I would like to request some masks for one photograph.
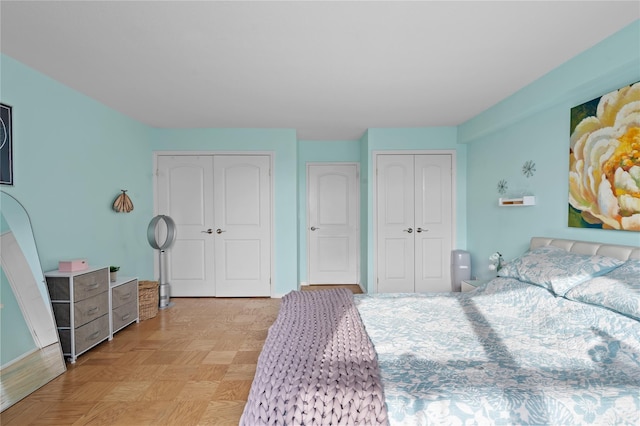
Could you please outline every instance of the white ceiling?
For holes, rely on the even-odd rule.
[[[0,51],[130,117],[154,127],[171,128],[241,127],[256,128],[295,128],[299,140],[350,140],[359,138],[367,128],[392,127],[455,126],[470,119],[640,17],[640,1],[405,1],[381,2],[283,1],[0,1]]]

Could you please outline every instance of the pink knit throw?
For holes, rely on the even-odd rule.
[[[258,362],[257,369],[240,423],[247,426],[270,425],[371,425],[388,423],[376,353],[353,303],[352,293],[344,288],[327,290],[302,292],[294,291],[283,297],[278,317],[270,329]]]

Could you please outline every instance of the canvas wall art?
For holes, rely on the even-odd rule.
[[[608,229],[640,232],[640,81],[611,92],[571,109],[569,171],[569,218],[568,223],[570,227]]]
[[[13,155],[12,124],[12,107],[4,104],[0,104],[0,184],[13,185]]]

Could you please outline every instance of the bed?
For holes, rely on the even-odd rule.
[[[283,298],[280,314],[268,334],[241,421],[245,425],[276,424],[640,424],[640,248],[569,240],[533,237],[528,252],[507,263],[496,278],[468,293],[350,295],[347,291],[292,292]]]

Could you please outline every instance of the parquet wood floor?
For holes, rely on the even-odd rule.
[[[302,286],[301,289],[303,291],[310,291],[327,289],[336,288],[346,288],[352,291],[353,294],[362,294],[363,292],[359,285],[355,284],[318,284],[316,285],[312,285]]]
[[[0,422],[3,426],[28,425],[237,425],[246,401],[256,368],[257,360],[269,328],[275,319],[280,305],[280,299],[252,298],[247,299],[173,298],[174,305],[159,312],[156,317],[130,326],[115,334],[113,341],[102,343],[79,357],[75,365],[67,364],[68,371],[0,414]]]

